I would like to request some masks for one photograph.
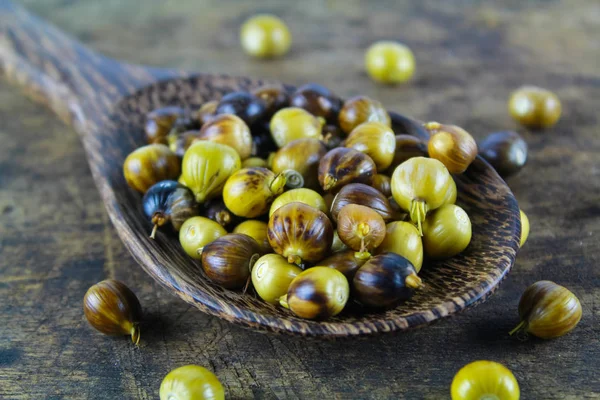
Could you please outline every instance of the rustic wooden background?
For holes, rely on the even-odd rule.
[[[597,0],[565,1],[450,2],[342,1],[210,1],[26,0],[25,5],[99,51],[114,57],[141,63],[239,75],[270,77],[296,84],[314,81],[328,85],[342,96],[364,93],[382,100],[390,108],[421,118],[461,124],[479,138],[494,130],[519,129],[530,145],[529,166],[508,182],[531,221],[531,235],[507,281],[487,303],[454,318],[417,331],[359,341],[317,342],[255,333],[205,315],[172,296],[143,273],[120,243],[101,203],[76,134],[46,110],[23,98],[17,90],[0,83],[0,399],[156,399],[162,377],[171,369],[191,362],[213,369],[225,386],[228,398],[260,398],[323,399],[373,398],[448,399],[451,378],[462,365],[480,358],[502,362],[516,374],[524,399],[565,399],[600,398],[600,134],[598,115],[600,104],[600,4]],[[522,342],[508,337],[507,331],[518,322],[516,311],[519,296],[526,286],[540,279],[551,279],[570,288],[579,296],[585,312],[575,332],[559,340]],[[126,282],[138,295],[146,311],[141,347],[136,348],[125,338],[107,338],[93,331],[82,317],[81,298],[90,285],[109,276]],[[275,12],[289,23],[294,39],[293,51],[284,59],[266,62],[247,59],[238,46],[238,26],[247,16],[260,11]],[[564,115],[556,127],[544,132],[529,132],[519,128],[509,119],[505,104],[511,90],[526,82],[553,89],[563,101]],[[390,88],[373,84],[362,71],[363,51],[374,39],[400,39],[415,50],[418,74],[410,84]]]

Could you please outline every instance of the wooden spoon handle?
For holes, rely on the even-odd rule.
[[[25,93],[34,99],[47,105],[65,122],[71,124],[83,123],[106,115],[120,98],[154,82],[186,75],[181,71],[145,67],[119,62],[94,52],[54,27],[31,14],[22,7],[7,0],[0,0],[0,74],[10,82],[22,87]]]

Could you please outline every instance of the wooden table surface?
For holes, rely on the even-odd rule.
[[[421,119],[457,123],[481,139],[487,132],[517,128],[530,145],[529,165],[508,182],[531,221],[531,234],[506,282],[488,302],[453,318],[413,332],[358,341],[323,342],[255,333],[203,314],[168,293],[141,270],[125,250],[108,219],[93,182],[78,137],[47,110],[23,98],[17,90],[0,82],[0,399],[156,399],[161,380],[170,369],[192,363],[207,366],[219,376],[229,398],[349,399],[366,398],[448,399],[451,378],[462,365],[478,359],[496,360],[510,368],[518,379],[524,399],[567,399],[600,398],[600,128],[600,5],[597,0],[568,1],[476,2],[317,1],[285,2],[276,0],[251,2],[182,0],[133,2],[82,0],[29,0],[22,3],[93,48],[114,57],[140,63],[238,75],[271,77],[295,84],[315,81],[327,85],[343,96],[365,93],[381,100],[390,108]],[[559,340],[522,342],[506,335],[518,321],[516,308],[523,288],[540,279],[553,280],[570,288],[582,300],[583,319],[575,331]],[[121,279],[138,294],[146,313],[139,349],[124,338],[104,337],[91,329],[83,317],[81,302],[87,287],[107,277]],[[294,38],[293,51],[284,59],[266,62],[247,59],[238,46],[238,26],[247,16],[260,11],[274,12],[288,21]],[[394,87],[378,86],[368,79],[362,69],[364,49],[374,40],[391,38],[405,42],[416,52],[417,74],[410,84]],[[510,91],[522,84],[536,84],[554,90],[563,102],[564,114],[557,126],[544,132],[530,132],[516,126],[505,111]]]

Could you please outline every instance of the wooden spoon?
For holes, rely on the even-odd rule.
[[[132,150],[144,144],[143,127],[146,113],[156,108],[171,105],[194,107],[231,91],[252,89],[266,82],[258,79],[187,73],[183,71],[145,67],[115,61],[91,51],[20,7],[6,0],[0,0],[0,72],[7,80],[20,86],[31,97],[46,104],[66,123],[71,124],[81,137],[93,176],[111,220],[123,242],[146,272],[172,292],[203,311],[235,323],[260,330],[323,337],[363,336],[418,327],[458,312],[482,301],[496,289],[513,265],[519,245],[520,231],[519,207],[508,186],[486,162],[479,157],[464,174],[456,177],[460,205],[470,214],[473,227],[473,239],[466,251],[447,261],[426,264],[420,275],[425,285],[412,299],[394,309],[381,312],[368,312],[353,304],[338,316],[326,321],[311,321],[295,318],[287,310],[269,305],[250,295],[224,289],[210,282],[200,271],[199,266],[181,251],[177,238],[160,232],[156,241],[148,238],[148,226],[140,208],[141,196],[126,185],[122,172],[123,160]],[[396,133],[411,133],[426,139],[426,133],[418,122],[391,112]]]

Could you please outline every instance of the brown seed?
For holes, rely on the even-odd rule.
[[[340,111],[339,116],[339,124],[343,131],[348,134],[359,125],[366,122],[379,122],[391,128],[391,120],[387,111],[381,103],[366,96],[357,96],[347,100]]]
[[[371,252],[379,246],[385,237],[386,231],[386,227],[385,222],[380,214],[368,207],[354,204],[348,204],[341,209],[338,215],[337,225],[337,230],[341,240],[349,247],[358,252]]]
[[[289,309],[298,317],[310,319],[324,319],[338,314],[343,310],[349,297],[349,285],[347,280],[343,274],[334,269],[318,266],[306,270],[296,276],[291,283],[286,296],[280,300],[280,304]]]
[[[428,143],[428,152],[430,157],[438,160],[444,164],[450,173],[455,174],[460,174],[464,172],[473,161],[477,155],[478,150],[476,142],[468,132],[458,126],[442,124],[435,122],[429,122],[425,124],[425,128],[430,132],[431,136]]]
[[[308,111],[315,116],[322,117],[332,122],[336,121],[342,105],[341,99],[335,95],[328,89],[316,83],[309,83],[298,88],[291,98],[291,106],[302,108]]]
[[[304,261],[315,262],[323,259],[330,250],[333,239],[333,228],[327,216],[319,210],[300,202],[291,202],[277,209],[270,217],[268,227],[268,239],[275,252],[287,258],[289,262],[300,266]]]
[[[356,272],[370,257],[358,254],[353,250],[349,250],[341,251],[331,255],[325,259],[318,262],[319,266],[323,266],[335,269],[343,273],[350,282],[353,278]]]
[[[280,85],[266,85],[258,88],[252,91],[252,94],[263,101],[266,106],[265,117],[270,117],[278,110],[289,106],[289,96],[284,87]]]
[[[196,140],[207,140],[227,145],[235,149],[239,154],[241,159],[244,160],[250,157],[252,152],[253,142],[252,136],[249,128],[241,118],[231,114],[222,114],[211,119],[208,123],[204,124]]]
[[[322,190],[336,192],[345,185],[353,182],[358,183],[372,184],[373,177],[376,173],[376,167],[372,159],[367,155],[354,149],[344,148],[337,148],[328,152],[321,160],[319,164],[318,177]]]
[[[556,95],[550,91],[539,87],[527,85],[520,88],[513,92],[509,100],[508,105],[510,115],[518,122],[527,127],[534,128],[546,128],[555,125],[562,113],[562,107],[560,101]]]
[[[520,317],[522,321],[510,334],[514,333],[521,330],[528,332],[540,338],[547,339],[556,338],[565,335],[576,327],[582,316],[582,308],[579,299],[570,291],[566,288],[551,281],[538,281],[528,287],[523,294],[520,300],[518,309]]]
[[[198,214],[198,207],[193,194],[187,187],[175,181],[169,180],[165,180],[153,185],[145,194],[142,200],[142,207],[146,216],[154,226],[152,233],[150,236],[153,240],[156,230],[169,222],[176,231],[179,231],[182,224],[188,219]]]
[[[241,118],[246,124],[251,125],[261,119],[266,114],[266,105],[264,101],[250,93],[241,91],[236,92],[230,92],[222,97],[216,109],[215,114],[234,114]]]
[[[242,219],[238,217],[229,210],[226,206],[221,198],[208,200],[203,206],[203,215],[208,218],[218,223],[222,226],[228,229],[240,223]]]
[[[238,289],[242,288],[247,284],[250,274],[252,265],[260,256],[260,248],[257,242],[249,236],[243,234],[233,233],[219,238],[204,247],[202,251],[202,268],[210,279],[224,287],[230,289]]]
[[[368,306],[380,308],[388,308],[396,306],[401,301],[409,299],[422,284],[421,280],[417,275],[415,270],[411,263],[405,258],[395,253],[383,253],[370,259],[361,267],[357,271],[353,279],[353,283],[354,293],[359,301]]]
[[[333,200],[331,207],[331,215],[334,222],[338,223],[338,215],[343,208],[349,204],[356,204],[368,207],[381,215],[385,221],[391,220],[396,214],[392,208],[387,197],[372,187],[361,183],[353,183],[345,186],[338,192]]]
[[[372,186],[386,197],[390,197],[392,195],[391,190],[391,180],[389,176],[381,174],[376,174],[373,179]]]
[[[325,145],[320,140],[312,138],[305,138],[295,140],[284,146],[276,152],[273,158],[271,168],[273,172],[280,173],[289,170],[294,170],[301,174],[304,179],[304,187],[316,190],[320,188],[318,180],[318,170],[320,160],[324,157],[327,152]]]
[[[281,174],[277,174],[266,168],[256,167],[240,169],[228,178],[223,189],[223,199],[225,204],[230,211],[239,217],[254,218],[266,213],[275,197],[283,192],[286,181],[285,175]]]
[[[523,168],[527,161],[528,151],[528,147],[526,142],[518,133],[511,131],[494,132],[489,135],[480,143],[479,150],[479,154],[494,167],[495,170],[504,178],[508,177],[515,174]]]
[[[390,166],[394,158],[396,143],[394,133],[390,127],[379,122],[366,122],[355,127],[345,141],[344,146],[350,148],[360,151],[368,155],[375,163],[378,171],[383,171]]]
[[[108,335],[131,335],[132,340],[135,344],[139,344],[140,336],[139,323],[142,318],[142,309],[138,299],[132,291],[123,283],[112,279],[108,279],[100,282],[89,288],[84,297],[83,303],[83,307],[86,318],[92,327],[101,332]]]
[[[157,183],[164,180],[176,180],[180,173],[181,167],[181,163],[179,159],[166,145],[160,144],[150,144],[139,148],[130,153],[125,160],[123,168],[125,178],[129,186],[138,191],[144,193],[152,186]]]
[[[341,146],[345,135],[337,125],[333,125],[325,125],[322,130],[323,142],[329,151],[330,150]]]
[[[146,139],[149,144],[155,143],[162,144],[167,144],[167,137],[176,121],[181,118],[185,118],[187,114],[185,110],[179,107],[172,106],[174,107],[168,107],[157,109],[149,113],[147,116],[145,127],[145,131]]]

